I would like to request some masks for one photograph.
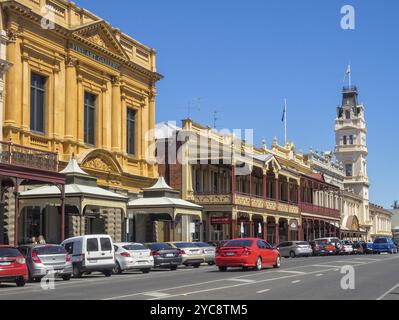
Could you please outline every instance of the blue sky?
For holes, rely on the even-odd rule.
[[[213,125],[213,112],[218,111],[217,128],[253,128],[255,132],[255,142],[260,145],[262,138],[266,139],[269,146],[276,134],[282,144],[283,138],[283,127],[281,122],[283,99],[288,98],[288,137],[298,148],[307,151],[311,145],[314,149],[327,150],[334,148],[334,123],[337,105],[341,102],[340,93],[347,64],[351,61],[353,83],[357,85],[360,92],[360,101],[365,103],[368,129],[368,171],[372,185],[370,195],[372,201],[388,207],[399,197],[398,183],[399,171],[396,167],[399,151],[398,145],[399,49],[397,38],[399,27],[399,2],[395,0],[327,0],[247,0],[154,0],[138,1],[116,0],[111,2],[103,0],[76,0],[78,5],[84,7],[105,19],[139,41],[157,50],[158,71],[166,77],[158,84],[157,121],[173,120],[178,122],[187,116],[187,103],[199,97],[203,97],[199,111],[193,108],[191,118],[203,124]],[[356,30],[344,30],[340,29],[341,7],[347,4],[353,5],[356,11]]]

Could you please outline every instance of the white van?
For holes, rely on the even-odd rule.
[[[76,278],[81,278],[82,274],[94,272],[102,272],[106,277],[110,277],[115,266],[115,257],[114,246],[111,237],[107,235],[87,235],[66,239],[61,244],[70,255],[73,269],[73,276]]]

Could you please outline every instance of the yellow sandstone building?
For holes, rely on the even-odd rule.
[[[156,72],[156,54],[154,50],[138,42],[95,15],[69,1],[59,0],[16,0],[1,2],[0,28],[7,34],[6,55],[12,66],[6,76],[5,98],[3,108],[3,140],[45,151],[58,152],[61,170],[74,154],[81,168],[97,178],[100,186],[126,193],[136,193],[152,184],[157,176],[157,167],[145,162],[145,153],[151,143],[151,135],[146,140],[146,133],[154,128],[155,112],[156,82],[163,77]]]

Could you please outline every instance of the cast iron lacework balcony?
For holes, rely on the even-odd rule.
[[[4,142],[0,142],[1,153],[0,158],[0,164],[12,165],[26,168],[42,170],[54,172],[58,172],[58,157],[57,153],[50,152],[22,146],[11,143]]]
[[[288,202],[279,200],[278,202],[274,199],[270,199],[268,198],[264,199],[263,196],[257,195],[251,195],[246,193],[238,192],[235,193],[234,202],[231,193],[223,194],[225,193],[199,192],[194,192],[194,202],[201,205],[240,205],[260,209],[264,208],[264,209],[294,214],[299,214],[299,209],[298,204],[293,202],[289,203]]]
[[[338,218],[339,219],[341,215],[339,210],[323,207],[322,207],[308,203],[301,202],[300,206],[302,212],[317,214],[322,216],[334,218]]]

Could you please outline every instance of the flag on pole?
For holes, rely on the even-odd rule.
[[[351,73],[351,65],[349,64],[345,73],[344,80],[342,81],[346,82],[345,81],[348,76],[350,77]]]
[[[284,105],[282,117],[282,120],[280,121],[284,122],[286,117],[286,105]]]

